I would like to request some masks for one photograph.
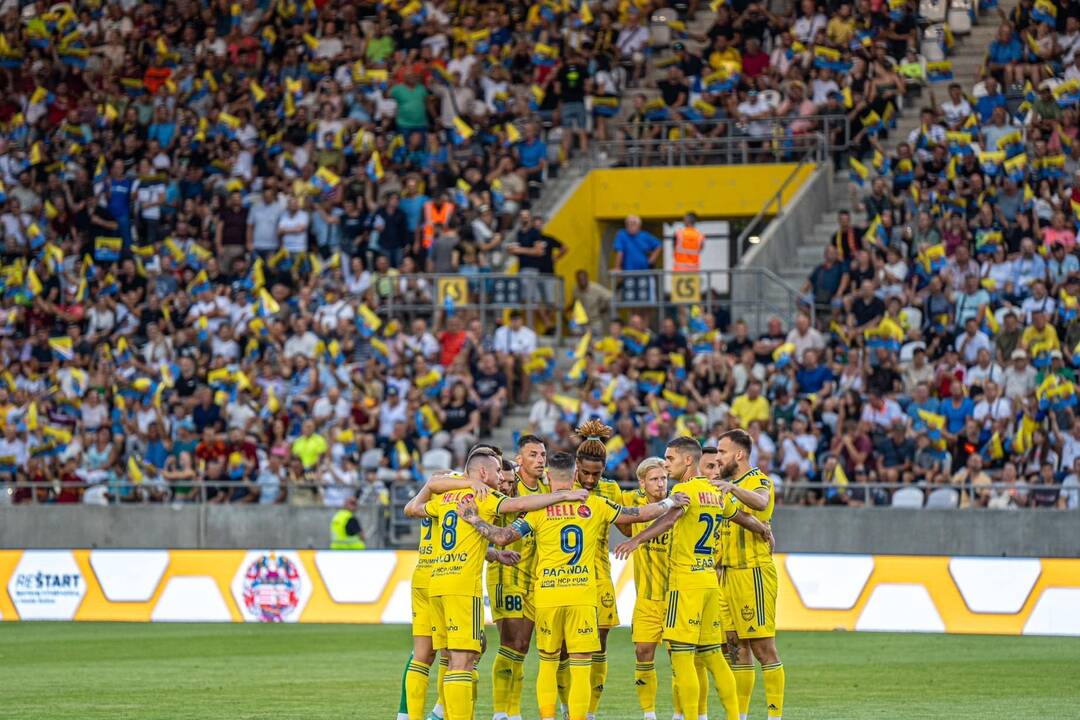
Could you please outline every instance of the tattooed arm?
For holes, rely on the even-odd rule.
[[[638,546],[670,530],[685,512],[683,506],[673,509],[654,522],[647,528],[630,539],[620,544],[614,549],[614,553],[617,558],[624,560],[628,558]]]
[[[549,493],[522,496],[504,499],[499,507],[499,513],[504,514],[517,514],[545,508],[561,502],[584,502],[588,497],[588,492],[582,489],[556,490]]]
[[[479,517],[477,506],[471,498],[458,502],[457,509],[459,518],[473,526],[476,531],[493,545],[503,547],[512,543],[521,538],[522,534],[512,526],[504,527],[497,527]]]
[[[660,517],[673,508],[682,508],[689,504],[689,497],[682,492],[672,494],[672,498],[667,498],[659,502],[653,503],[638,507],[631,507],[623,506],[619,515],[614,522],[620,526],[627,526],[637,523],[648,522]]]

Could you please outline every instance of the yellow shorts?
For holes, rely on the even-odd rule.
[[[535,622],[536,612],[533,593],[530,589],[530,591],[523,591],[523,616],[524,618]]]
[[[736,632],[740,639],[766,638],[775,636],[775,615],[778,581],[775,565],[769,564],[765,566],[752,568],[723,568],[724,592],[730,612],[730,628]]]
[[[668,593],[663,634],[663,641],[699,645],[708,645],[723,643],[723,630],[720,615],[720,594],[718,588],[694,588],[683,590],[670,590]]]
[[[636,600],[632,620],[632,643],[659,643],[662,638],[667,605],[665,600],[652,600],[638,597]]]
[[[557,607],[541,607],[536,609],[536,627],[537,649],[541,652],[555,654],[560,652],[564,642],[568,653],[592,653],[599,652],[600,648],[597,619],[597,607],[590,605],[577,605]]]
[[[496,583],[488,585],[488,598],[491,610],[492,619],[497,622],[504,619],[518,619],[524,617],[525,595],[523,589]]]
[[[483,639],[484,615],[482,597],[469,595],[430,596],[431,635],[433,648],[437,650],[444,649],[464,651],[481,652]]]
[[[598,624],[600,628],[610,628],[618,626],[620,622],[617,609],[615,592],[613,584],[610,578],[602,578],[597,581],[597,598]]]
[[[430,603],[427,587],[419,588],[413,587],[411,596],[412,610],[412,632],[413,636],[425,636],[430,637],[432,634],[432,626],[430,610]]]

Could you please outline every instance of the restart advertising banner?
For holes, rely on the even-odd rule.
[[[75,550],[0,551],[0,620],[210,622],[410,623],[410,580],[417,554],[407,551],[245,550]],[[775,556],[779,576],[778,625],[779,630],[849,630],[1052,635],[1080,635],[1080,560],[790,554]],[[634,593],[631,566],[612,557],[619,613],[624,625],[632,616]]]

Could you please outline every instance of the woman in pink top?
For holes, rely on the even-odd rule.
[[[1061,245],[1070,253],[1076,245],[1076,236],[1074,231],[1066,226],[1065,214],[1060,210],[1054,212],[1050,226],[1042,228],[1035,228],[1044,247],[1050,248],[1057,244]]]

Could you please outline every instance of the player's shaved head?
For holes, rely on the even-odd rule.
[[[502,460],[489,450],[474,451],[466,462],[465,473],[470,480],[477,480],[482,482],[494,489],[499,489],[502,476]]]
[[[548,459],[547,471],[552,491],[572,488],[574,478],[576,461],[573,455],[565,452],[557,452]]]

